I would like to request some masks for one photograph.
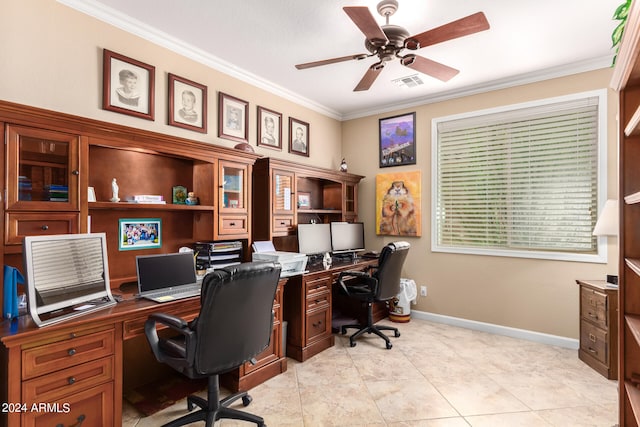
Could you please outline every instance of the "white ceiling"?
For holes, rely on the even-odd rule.
[[[410,89],[399,88],[391,80],[417,73],[395,61],[386,66],[371,88],[365,92],[352,92],[355,86],[376,58],[338,63],[299,71],[295,64],[367,52],[364,46],[364,36],[341,8],[345,6],[368,6],[380,25],[386,23],[376,10],[377,0],[181,0],[57,0],[76,9],[245,81],[330,116],[342,120],[565,75],[607,67],[611,64],[613,53],[610,36],[617,23],[611,17],[621,0],[399,0],[399,10],[390,19],[391,24],[403,26],[413,35],[480,11],[484,12],[491,26],[490,30],[420,49],[416,53],[460,70],[459,74],[446,83],[419,73],[424,84]],[[135,58],[145,62],[143,52]]]

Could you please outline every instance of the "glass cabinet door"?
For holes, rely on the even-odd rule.
[[[235,212],[246,211],[247,205],[247,165],[222,161],[220,163],[220,186],[219,209],[222,211],[228,211]]]
[[[273,191],[273,214],[293,214],[293,196],[295,191],[293,185],[295,183],[293,173],[274,170],[272,177],[273,181],[272,185]]]
[[[8,158],[7,187],[7,209],[42,210],[78,210],[78,186],[79,140],[77,136],[39,129],[7,125],[7,154]]]
[[[357,191],[357,184],[345,183],[344,190],[344,205],[343,209],[346,216],[352,217],[357,216],[357,197],[356,199]]]

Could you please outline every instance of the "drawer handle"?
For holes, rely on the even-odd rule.
[[[231,222],[230,225],[231,226],[235,226],[236,225],[235,222]]]
[[[69,335],[71,339],[72,339],[76,338],[76,334],[74,333],[70,333],[70,335]]]
[[[317,321],[319,322],[312,323],[312,325],[315,329],[316,328],[321,326],[323,322],[321,321]]]
[[[283,221],[281,221],[280,225],[284,226],[285,224],[285,222]]]
[[[87,417],[83,414],[82,413],[79,417],[78,415],[77,421],[75,424],[68,426],[71,427],[81,427],[82,424],[86,418]],[[64,424],[60,423],[55,426],[57,427],[65,427]]]
[[[76,353],[76,349],[73,348],[68,350],[68,355],[71,356],[75,355]]]
[[[77,176],[78,174],[79,176],[79,172],[78,170],[74,170],[73,169],[72,174]]]
[[[69,385],[71,385],[75,383],[76,381],[77,380],[73,377],[69,377],[68,380],[67,379]]]
[[[41,228],[41,229],[45,231],[49,229],[48,225],[44,224],[46,225],[42,225]]]
[[[590,353],[597,354],[597,350],[594,349],[590,347],[589,346],[588,350]]]
[[[598,318],[597,314],[595,314],[591,312],[590,313],[589,311],[588,316],[594,319],[598,319]]]
[[[595,343],[597,340],[595,336],[596,335],[594,335],[590,333],[589,336],[589,340]]]

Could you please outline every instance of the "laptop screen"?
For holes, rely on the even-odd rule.
[[[170,288],[178,286],[196,284],[196,277],[194,259],[193,254],[189,252],[175,253],[141,256],[136,256],[136,261],[139,293],[161,289]]]

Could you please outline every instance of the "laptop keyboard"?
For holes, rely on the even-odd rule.
[[[165,297],[169,296],[177,299],[186,298],[194,296],[200,295],[200,286],[195,286],[192,288],[185,289],[179,291],[170,289],[162,291],[157,291],[147,295],[149,297],[154,298]]]

